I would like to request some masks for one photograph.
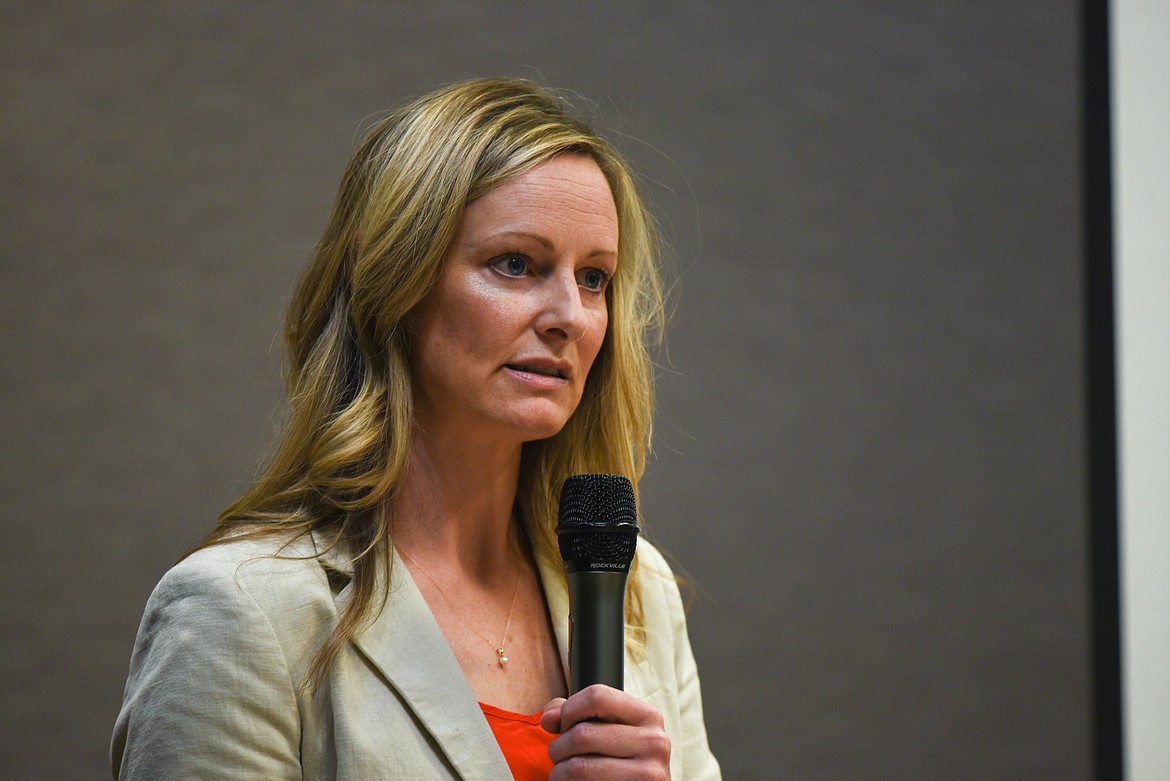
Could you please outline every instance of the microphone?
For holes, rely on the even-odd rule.
[[[625,639],[625,594],[627,578],[636,547],[638,533],[636,504],[632,483],[624,475],[586,474],[567,477],[561,491],[557,534],[568,583],[570,607],[570,638],[569,645],[570,695],[596,682],[622,690],[624,681]]]

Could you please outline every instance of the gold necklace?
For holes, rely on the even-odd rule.
[[[511,604],[502,640],[498,645],[493,643],[470,621],[457,604],[421,564],[399,547],[398,552],[411,564],[415,567],[433,584],[440,594],[456,612],[467,626],[471,628],[485,643],[492,647],[497,656],[497,664],[502,670],[509,663],[509,659],[505,652],[506,645],[517,598],[521,571],[519,565],[517,568]]]

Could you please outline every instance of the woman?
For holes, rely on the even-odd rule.
[[[595,685],[566,698],[567,592],[555,542],[557,492],[568,474],[605,472],[640,477],[650,433],[651,369],[644,341],[659,325],[662,308],[652,229],[628,168],[605,141],[568,114],[551,94],[527,82],[497,79],[460,83],[418,100],[375,125],[349,164],[322,240],[294,296],[287,319],[290,420],[285,439],[260,481],[224,513],[210,536],[161,580],[145,610],[112,747],[113,774],[121,778],[668,778],[718,778],[719,769],[707,746],[697,678],[674,579],[653,546],[640,544],[629,587],[626,692]]]

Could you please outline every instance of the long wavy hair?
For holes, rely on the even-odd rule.
[[[664,307],[656,233],[628,165],[609,143],[576,117],[556,94],[526,80],[480,79],[453,84],[408,104],[373,125],[347,166],[322,237],[291,301],[286,322],[288,421],[282,440],[255,485],[225,510],[199,548],[238,538],[280,533],[292,540],[311,531],[352,553],[354,564],[353,596],[319,650],[307,677],[318,687],[349,640],[378,615],[387,593],[377,586],[379,566],[388,571],[392,557],[388,504],[392,503],[408,462],[412,425],[409,316],[434,283],[468,203],[558,154],[582,154],[594,159],[609,183],[619,220],[619,264],[607,289],[608,329],[576,410],[559,434],[524,445],[516,502],[536,556],[557,558],[555,527],[561,483],[577,472],[626,474],[636,486],[643,472],[650,442],[653,401],[652,366],[648,348],[661,334]],[[633,586],[627,605],[627,620],[636,644],[642,627],[640,596]]]

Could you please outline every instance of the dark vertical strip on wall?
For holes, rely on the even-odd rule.
[[[1100,781],[1123,778],[1122,701],[1121,673],[1117,450],[1110,105],[1109,38],[1109,0],[1082,0],[1082,52],[1085,280],[1089,498],[1093,649],[1093,701],[1095,777]]]

